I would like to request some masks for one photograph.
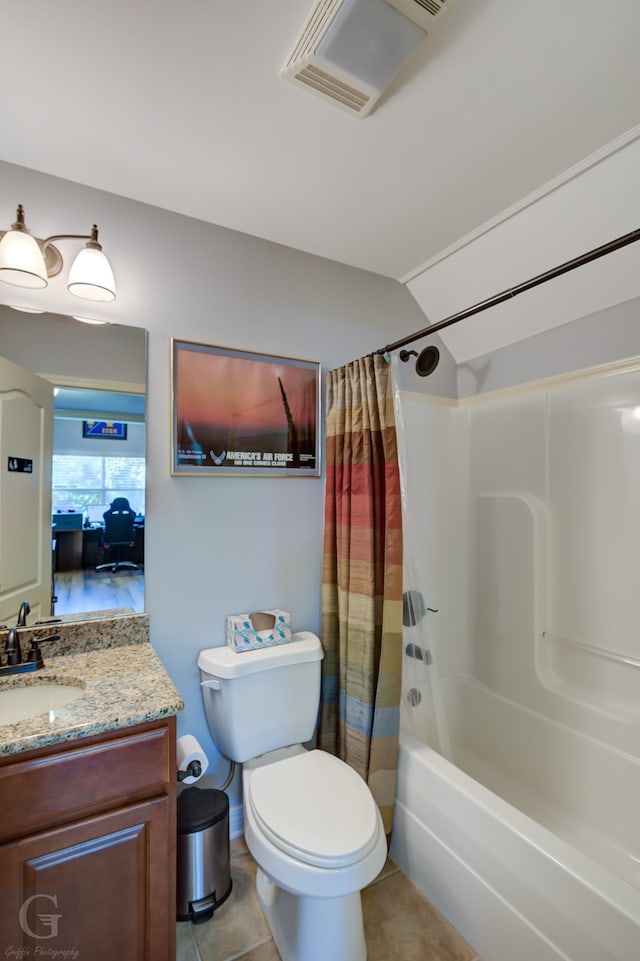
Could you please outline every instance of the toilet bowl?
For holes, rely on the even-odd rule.
[[[386,861],[387,846],[380,814],[364,781],[347,764],[320,750],[306,751],[299,745],[246,762],[243,769],[243,803],[245,840],[258,866],[257,894],[283,961],[365,961],[366,953],[360,891],[376,877]]]
[[[198,660],[205,711],[211,735],[220,753],[242,766],[244,836],[257,865],[256,891],[282,961],[367,961],[360,891],[381,872],[388,850],[380,813],[364,780],[344,762],[322,750],[306,750],[304,746],[313,737],[319,705],[322,647],[318,638],[309,632],[299,632],[285,645],[239,653],[226,646],[201,650]]]

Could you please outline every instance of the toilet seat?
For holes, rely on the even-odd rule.
[[[323,751],[315,750],[301,753],[257,768],[251,774],[248,802],[262,832],[278,848],[303,863],[325,868],[340,868],[349,866],[365,858],[379,842],[379,817],[373,797],[363,779],[343,761]]]

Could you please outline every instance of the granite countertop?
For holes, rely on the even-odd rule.
[[[118,622],[98,625],[87,622],[85,640],[75,624],[72,633],[73,645],[64,631],[55,656],[47,656],[48,645],[43,645],[44,669],[31,673],[0,676],[0,692],[9,688],[50,683],[69,684],[83,688],[81,695],[66,705],[12,724],[0,724],[0,758],[92,735],[124,728],[177,714],[184,708],[183,702],[148,638],[148,624],[142,623],[142,634],[125,619]],[[41,628],[37,635],[44,636]]]

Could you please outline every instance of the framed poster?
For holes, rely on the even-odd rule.
[[[173,339],[171,347],[172,409],[172,475],[235,476],[320,476],[320,364],[314,362]]]

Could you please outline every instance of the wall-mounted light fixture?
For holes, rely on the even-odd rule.
[[[89,235],[63,234],[53,235],[42,240],[33,237],[25,223],[24,208],[20,203],[17,208],[16,221],[8,232],[0,231],[0,280],[15,286],[33,289],[45,288],[48,284],[48,278],[59,274],[63,266],[63,258],[54,241],[69,240],[85,240],[86,244],[77,255],[71,266],[67,283],[68,292],[84,299],[105,302],[114,300],[116,296],[115,280],[111,266],[98,241],[98,227],[94,224]]]

